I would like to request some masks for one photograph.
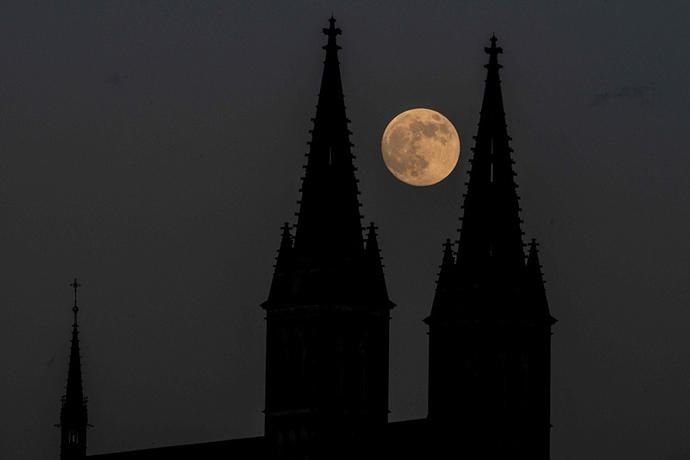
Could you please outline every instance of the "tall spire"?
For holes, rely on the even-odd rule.
[[[84,458],[86,454],[86,429],[88,425],[87,414],[87,400],[84,396],[81,369],[78,316],[79,308],[77,304],[77,295],[80,285],[76,277],[70,285],[74,292],[74,300],[72,308],[73,316],[72,333],[66,392],[62,399],[62,403],[60,419],[61,435],[61,460],[71,460]]]
[[[361,218],[359,211],[358,190],[349,137],[351,133],[348,128],[338,56],[337,36],[341,34],[341,30],[335,26],[335,19],[331,16],[328,27],[322,30],[327,37],[326,52],[317,108],[307,157],[306,173],[303,178],[302,192],[294,247],[302,254],[313,256],[327,255],[331,257],[359,252],[363,249]]]
[[[323,31],[327,36],[323,72],[301,191],[301,198],[294,238],[288,225],[284,226],[268,299],[261,306],[267,311],[265,436],[270,450],[286,454],[290,458],[333,458],[332,446],[352,445],[354,439],[368,439],[373,432],[383,432],[388,416],[388,346],[390,311],[394,304],[388,299],[375,225],[369,225],[365,244],[359,209],[358,190],[342,87],[337,39],[341,32],[332,16]]]
[[[83,400],[83,393],[81,371],[81,365],[78,332],[78,315],[79,309],[77,303],[77,296],[78,288],[81,286],[75,277],[73,281],[70,285],[73,289],[74,293],[74,301],[72,309],[73,315],[72,333],[70,357],[67,386],[66,388],[67,392],[66,394],[67,398],[75,401],[79,401]]]
[[[288,226],[284,228],[268,301],[264,306],[300,302],[379,304],[392,305],[387,297],[384,279],[378,258],[369,257],[368,253],[378,248],[375,231],[369,233],[369,241],[365,247],[361,222],[359,195],[348,126],[349,120],[346,115],[338,54],[337,37],[342,33],[331,16],[328,28],[322,29],[328,40],[323,48],[326,52],[317,107],[313,125],[301,191],[301,197],[294,236],[290,232]],[[364,290],[363,285],[373,286]]]
[[[511,284],[519,282],[524,264],[520,211],[514,178],[513,163],[507,130],[500,82],[498,56],[504,51],[496,45],[497,40],[494,34],[491,38],[491,46],[484,49],[489,56],[485,86],[477,134],[475,140],[474,152],[467,191],[464,202],[464,216],[461,231],[457,259],[461,278],[475,285],[482,285],[491,280]]]
[[[489,59],[480,117],[471,164],[457,255],[454,261],[450,242],[445,243],[444,255],[431,314],[426,321],[429,327],[429,420],[439,428],[441,445],[450,450],[461,444],[463,453],[469,458],[516,458],[549,459],[550,328],[553,322],[549,315],[536,250],[536,241],[532,243],[529,259],[525,266],[519,206],[501,91],[498,57],[502,51],[493,35],[489,46],[485,50]],[[458,433],[465,435],[459,444],[453,437]],[[443,445],[446,439],[454,439],[449,445]]]

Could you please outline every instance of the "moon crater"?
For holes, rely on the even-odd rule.
[[[401,181],[414,186],[426,186],[438,183],[450,174],[458,162],[460,151],[460,140],[456,130],[450,121],[439,113],[429,109],[419,108],[406,111],[398,115],[389,123],[384,132],[382,140],[382,153],[384,162],[391,173]]]

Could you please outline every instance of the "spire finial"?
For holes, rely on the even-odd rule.
[[[336,36],[342,34],[341,29],[335,27],[336,20],[332,14],[330,18],[329,18],[329,28],[325,28],[323,29],[323,33],[327,35],[329,38],[329,42],[331,38],[332,39],[334,40]]]
[[[497,54],[501,54],[503,51],[501,47],[496,47],[497,39],[495,33],[493,33],[490,39],[491,43],[491,47],[485,47],[485,52],[491,56],[492,58],[497,56]]]
[[[77,305],[77,296],[78,288],[82,285],[77,281],[79,280],[75,277],[70,285],[73,289],[74,293],[74,302],[72,310],[74,315],[74,322],[73,326],[77,327],[77,316],[79,309]]]

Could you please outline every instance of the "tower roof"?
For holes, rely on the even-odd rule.
[[[314,257],[358,252],[363,249],[363,242],[359,209],[358,191],[348,126],[349,120],[346,115],[338,54],[337,36],[341,34],[341,30],[335,26],[335,19],[331,16],[328,27],[322,30],[327,37],[326,54],[317,106],[307,158],[306,172],[302,184],[302,191],[295,240],[295,248],[300,253]]]
[[[442,264],[431,313],[427,323],[434,318],[461,316],[466,317],[477,317],[491,315],[523,315],[521,308],[509,308],[515,301],[521,299],[524,291],[525,269],[519,202],[513,167],[512,150],[506,124],[499,71],[502,67],[497,58],[503,51],[497,44],[497,39],[494,34],[485,50],[489,57],[482,104],[473,153],[467,186],[462,207],[464,211],[456,255],[453,259],[450,242],[446,242]]]
[[[68,378],[66,390],[66,397],[67,401],[74,400],[80,403],[83,399],[83,391],[79,342],[78,319],[77,292],[80,285],[75,277],[71,285],[74,291],[74,303],[72,308],[74,319],[72,327],[72,334],[69,365],[68,374]]]
[[[77,297],[78,289],[80,286],[76,277],[70,285],[74,291],[74,302],[72,307],[73,317],[72,332],[66,389],[63,401],[61,415],[61,426],[86,424],[86,404],[83,391],[80,351],[78,316],[79,308],[77,302]]]
[[[467,192],[463,203],[464,215],[460,236],[457,260],[462,277],[477,285],[500,279],[502,284],[520,281],[524,263],[524,257],[519,204],[513,168],[512,151],[505,118],[499,72],[501,66],[498,62],[498,57],[503,51],[497,44],[495,34],[491,39],[491,46],[484,49],[489,56],[483,100],[472,159]]]
[[[375,228],[370,226],[365,249],[361,222],[359,194],[352,151],[341,78],[337,38],[342,33],[331,16],[328,28],[322,29],[328,40],[324,48],[326,52],[316,113],[313,124],[302,185],[294,237],[290,235],[289,226],[284,228],[268,301],[263,304],[264,308],[302,304],[323,304],[373,307],[384,305],[391,309],[392,304],[388,299],[380,258]]]

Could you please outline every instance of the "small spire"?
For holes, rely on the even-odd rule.
[[[289,280],[286,279],[286,275],[291,267],[293,242],[290,226],[286,221],[282,227],[280,246],[278,251],[274,268],[274,272],[269,293],[269,299],[277,296],[289,289]]]
[[[545,317],[550,324],[554,324],[557,320],[550,315],[545,289],[543,277],[539,260],[538,244],[536,239],[532,238],[529,245],[529,249],[526,266],[527,288],[533,303],[534,313],[540,317]]]
[[[285,222],[282,228],[280,247],[279,246],[278,254],[276,260],[276,272],[281,271],[288,265],[291,257],[292,247],[293,247],[291,229],[289,224]]]
[[[60,456],[61,460],[72,460],[86,457],[86,430],[88,426],[87,401],[84,396],[81,369],[80,345],[79,341],[77,296],[80,285],[76,277],[70,285],[73,289],[74,299],[72,309],[73,315],[72,335],[68,368],[68,373],[65,394],[62,399],[59,428],[61,428],[61,445]]]
[[[374,292],[378,298],[387,302],[392,309],[393,305],[388,299],[388,295],[383,268],[382,260],[378,243],[377,232],[377,228],[372,221],[368,227],[365,250],[365,255],[370,262],[371,275],[368,279],[371,284],[370,291],[373,295]]]

